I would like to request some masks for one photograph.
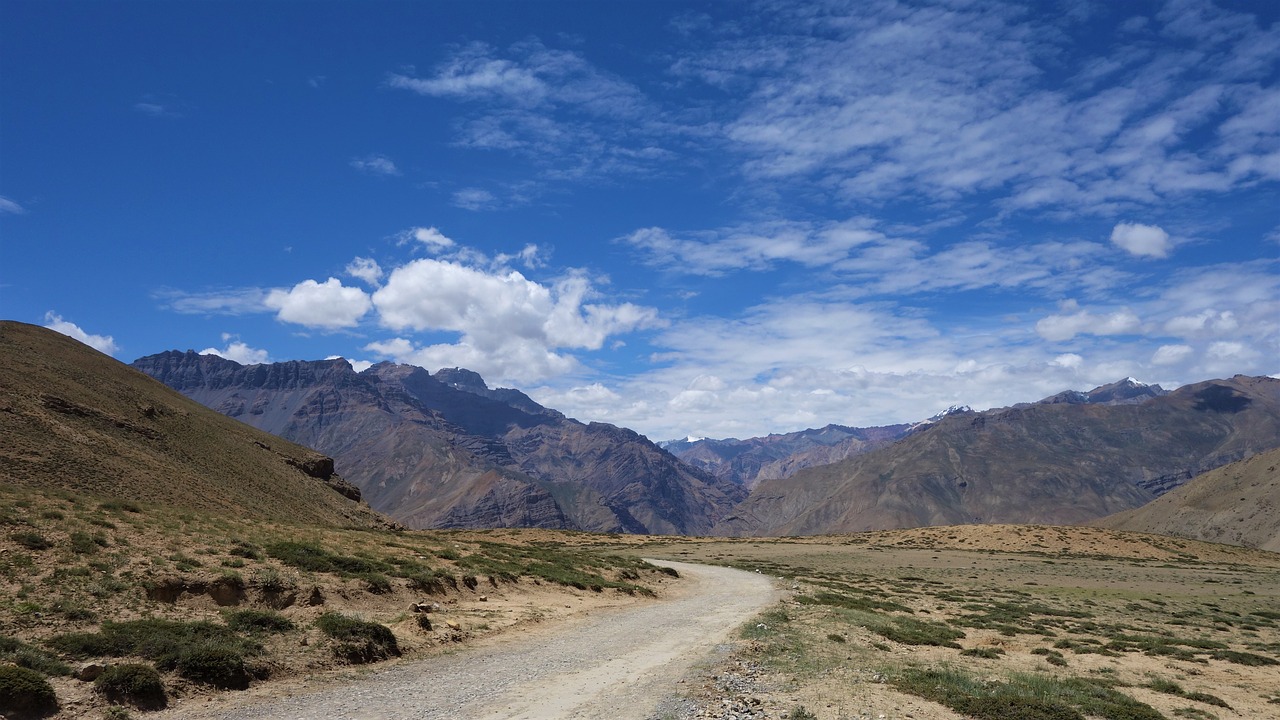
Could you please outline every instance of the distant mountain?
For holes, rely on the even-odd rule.
[[[411,527],[550,527],[613,532],[687,534],[706,533],[746,491],[689,467],[638,434],[603,423],[584,424],[540,405],[516,389],[490,389],[479,375],[456,367],[432,374],[419,367],[381,363],[357,374],[344,359],[245,366],[216,356],[173,351],[138,359],[134,366],[203,404],[252,425],[331,454],[373,506]]]
[[[994,523],[1077,524],[1140,506],[1206,471],[1280,445],[1280,380],[1239,376],[1186,386],[1170,393],[1125,382],[1086,393],[1084,400],[1053,400],[978,413],[955,413],[917,429],[893,444],[829,465],[806,468],[788,478],[763,480],[715,531],[732,535],[813,534],[951,524]]]
[[[1100,527],[1175,536],[1258,548],[1280,553],[1280,449],[1273,449],[1202,474],[1180,487],[1137,509],[1116,514],[1091,523]]]
[[[389,522],[361,503],[359,490],[336,474],[331,458],[229,419],[181,395],[149,377],[73,339],[45,328],[0,320],[0,482],[42,489],[53,489],[265,519],[301,521],[329,525],[381,527]]]
[[[662,443],[663,447],[687,463],[719,477],[752,489],[762,480],[785,478],[804,468],[832,463],[892,443],[906,434],[913,426],[904,424],[883,427],[857,428],[831,424],[821,428],[747,439],[693,439]]]
[[[1039,404],[1102,404],[1107,405],[1138,404],[1154,397],[1160,397],[1169,393],[1158,385],[1149,385],[1129,378],[1102,386],[1086,392],[1068,390],[1041,400]]]

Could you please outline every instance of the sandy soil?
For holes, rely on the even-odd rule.
[[[694,664],[727,639],[735,628],[776,601],[781,594],[769,576],[724,568],[661,561],[679,570],[685,580],[674,585],[664,600],[600,611],[568,622],[543,623],[521,634],[482,641],[470,648],[426,660],[407,662],[357,676],[324,676],[296,688],[286,696],[262,697],[253,693],[211,698],[203,708],[187,704],[150,718],[322,718],[449,718],[483,720],[578,718],[642,719],[653,716],[662,702],[676,696]]]

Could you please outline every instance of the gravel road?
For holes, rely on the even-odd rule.
[[[661,561],[651,562],[676,568],[684,579],[670,597],[657,602],[608,611],[494,643],[420,661],[404,663],[315,691],[248,704],[234,697],[221,709],[180,708],[183,718],[220,718],[228,720],[316,718],[355,719],[543,720],[581,718],[617,720],[643,720],[654,717],[661,702],[678,694],[678,681],[702,658],[731,635],[734,629],[776,600],[779,594],[768,576],[719,567]]]

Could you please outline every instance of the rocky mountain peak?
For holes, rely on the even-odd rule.
[[[432,375],[435,379],[454,388],[466,391],[483,393],[489,389],[481,375],[468,369],[455,367],[441,369]]]

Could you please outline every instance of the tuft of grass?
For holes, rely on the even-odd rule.
[[[71,674],[71,668],[54,656],[46,651],[27,644],[17,639],[5,636],[0,636],[0,662],[6,662],[35,671],[44,676],[65,676]]]
[[[982,658],[983,659],[997,659],[1006,654],[1003,649],[996,647],[976,647],[964,650],[960,654],[961,656]]]
[[[16,531],[9,534],[9,539],[21,546],[29,550],[38,551],[44,550],[52,547],[52,543],[40,533],[33,531]]]
[[[955,641],[966,637],[965,633],[940,623],[919,620],[914,618],[893,616],[878,622],[871,622],[866,625],[868,629],[890,640],[909,645],[921,645],[947,647],[959,649],[960,647]]]
[[[229,628],[204,621],[184,622],[155,619],[144,619],[126,622],[105,622],[97,633],[70,633],[52,637],[47,641],[50,646],[64,653],[78,658],[136,656],[153,661],[160,670],[176,670],[179,675],[194,681],[227,688],[243,688],[249,683],[245,659],[262,651],[260,645],[238,635]]]
[[[142,709],[159,709],[165,707],[167,700],[166,692],[160,676],[153,666],[136,663],[127,663],[108,667],[94,682],[94,690],[113,702],[129,704]]]
[[[1035,674],[1013,674],[1007,682],[985,682],[957,670],[910,668],[890,681],[899,690],[932,700],[977,720],[1006,720],[1013,717],[1022,720],[1083,720],[1085,715],[1102,717],[1108,720],[1163,720],[1163,716],[1151,707],[1119,692],[1106,684],[1083,678],[1057,678]]]
[[[336,641],[333,651],[336,656],[352,664],[368,663],[401,655],[395,636],[389,628],[382,624],[331,612],[317,618],[316,625],[323,633]]]
[[[269,634],[280,634],[292,631],[295,627],[293,622],[279,613],[271,611],[244,609],[225,614],[226,625],[231,629],[238,632]]]

